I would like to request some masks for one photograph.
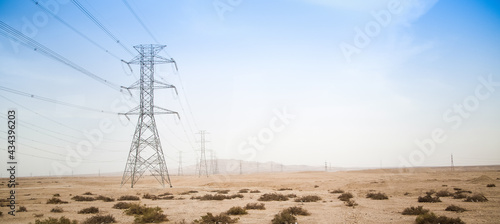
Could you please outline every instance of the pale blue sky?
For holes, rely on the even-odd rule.
[[[158,116],[157,121],[168,166],[174,174],[177,166],[178,151],[183,151],[183,161],[186,166],[195,163],[197,144],[192,133],[200,129],[210,132],[210,147],[216,151],[219,158],[290,164],[321,165],[326,161],[334,166],[351,167],[396,167],[413,155],[421,154],[414,140],[429,139],[433,130],[442,129],[447,138],[415,165],[446,166],[453,152],[456,166],[500,164],[500,85],[480,103],[456,129],[452,127],[455,121],[446,121],[442,115],[474,95],[482,77],[500,83],[500,3],[496,1],[431,1],[409,0],[401,2],[399,14],[389,12],[391,1],[328,1],[324,0],[254,1],[243,0],[233,7],[223,0],[209,1],[128,1],[131,6],[160,43],[168,45],[161,55],[175,58],[180,72],[175,74],[170,65],[158,66],[156,75],[177,86],[181,95],[177,98],[168,90],[157,90],[157,105],[181,112],[182,123],[171,116]],[[84,132],[98,128],[102,119],[111,119],[115,130],[105,136],[92,153],[83,157],[84,162],[73,168],[75,173],[95,173],[99,169],[117,173],[123,170],[136,121],[135,116],[127,126],[120,123],[122,117],[61,106],[0,91],[0,109],[4,115],[9,107],[19,110],[20,134],[19,158],[23,164],[51,164],[45,167],[26,165],[21,169],[22,175],[44,175],[55,172],[51,166],[56,162],[66,163],[67,147],[73,148],[86,139]],[[125,113],[128,107],[118,103],[123,95],[67,66],[0,36],[0,86],[89,107]],[[43,11],[31,1],[0,1],[0,20],[91,72],[120,85],[128,86],[138,78],[139,66],[133,66],[134,75],[128,75],[128,67],[74,32]],[[121,1],[79,1],[132,52],[134,45],[155,42]],[[134,57],[123,49],[78,10],[71,1],[43,1],[56,3],[58,16],[121,59],[130,60]],[[283,130],[276,132],[262,150],[254,150],[246,143],[247,139],[269,129],[269,122],[276,118],[274,111],[284,109],[295,116]],[[370,42],[347,60],[340,48],[344,43],[355,47],[358,28],[366,33],[367,24],[378,24],[379,30],[370,38]],[[388,11],[390,18],[387,26],[380,25],[373,15]],[[213,5],[218,2],[231,9],[222,13]],[[5,141],[5,133],[0,133],[0,141]],[[447,116],[457,118],[457,113],[453,112]]]

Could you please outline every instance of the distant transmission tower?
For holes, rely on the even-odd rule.
[[[209,151],[211,152],[211,161],[210,170],[213,175],[218,174],[218,163],[216,155],[214,151],[213,150]]]
[[[179,151],[179,159],[178,172],[178,176],[182,176],[183,175],[182,162],[182,151]]]
[[[161,45],[149,44],[151,45],[138,45],[134,47],[140,54],[127,64],[140,64],[140,79],[126,89],[140,89],[140,105],[123,115],[138,115],[138,121],[131,145],[128,158],[123,175],[121,186],[125,184],[130,180],[132,188],[148,169],[164,188],[166,182],[172,187],[158,133],[154,116],[156,114],[175,114],[179,116],[177,112],[172,111],[154,106],[154,88],[175,88],[173,85],[167,84],[154,79],[155,64],[170,63],[176,63],[173,59],[164,58],[158,55],[161,50],[167,46]]]
[[[203,172],[208,178],[208,170],[206,158],[206,152],[205,154],[206,149],[205,147],[206,141],[205,136],[207,133],[206,131],[202,130],[201,130],[196,134],[200,134],[200,149],[201,151],[199,167],[198,169],[199,173],[198,173],[200,178]]]

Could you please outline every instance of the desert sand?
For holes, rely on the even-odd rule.
[[[175,223],[184,220],[188,223],[208,213],[219,214],[234,206],[244,206],[248,203],[258,202],[258,198],[265,193],[277,192],[285,194],[296,194],[297,196],[314,195],[320,196],[322,200],[315,202],[274,201],[264,202],[266,210],[248,210],[248,215],[234,216],[240,218],[238,223],[269,223],[280,210],[293,206],[301,206],[310,212],[311,216],[297,216],[298,223],[414,223],[416,216],[400,214],[408,206],[422,206],[437,214],[452,217],[460,217],[465,223],[500,223],[500,166],[489,167],[460,167],[452,171],[448,168],[421,168],[402,171],[397,169],[329,172],[264,173],[237,175],[217,175],[208,177],[188,176],[170,176],[174,188],[163,188],[154,178],[149,176],[142,179],[131,189],[129,185],[120,187],[121,176],[97,177],[40,177],[18,178],[17,194],[18,206],[25,206],[28,212],[17,212],[15,217],[8,214],[9,207],[0,207],[3,215],[0,219],[0,223],[34,223],[36,219],[45,219],[49,217],[57,218],[62,216],[82,222],[93,214],[76,214],[83,208],[94,206],[99,208],[101,214],[114,216],[119,223],[133,223],[134,217],[125,215],[122,210],[112,208],[117,201],[111,202],[96,201],[86,202],[76,202],[70,197],[90,192],[95,196],[102,195],[116,199],[124,195],[136,195],[141,197],[140,203],[149,206],[160,206],[169,219],[168,223]],[[447,190],[454,192],[453,188],[457,188],[483,194],[490,201],[484,202],[468,202],[450,197],[441,197],[442,202],[434,203],[419,203],[416,199],[431,190]],[[236,194],[241,189],[260,190],[260,193],[242,193],[245,197],[220,201],[200,201],[190,197],[212,194],[214,190],[230,190],[229,194]],[[341,189],[354,195],[354,200],[360,205],[350,208],[337,198],[341,194],[331,194],[329,190]],[[60,194],[60,199],[70,203],[58,205],[65,210],[61,213],[53,213],[49,211],[57,205],[46,203],[55,194]],[[157,195],[168,192],[174,195],[173,200],[153,200],[141,198],[146,193]],[[364,197],[369,192],[382,192],[389,196],[389,200],[374,200]],[[1,180],[0,194],[1,198],[8,198],[7,178]],[[468,209],[462,213],[445,211],[445,207],[452,204]],[[187,191],[199,191],[188,195],[180,195]],[[496,184],[497,187],[486,187],[487,184]],[[293,190],[277,191],[282,188],[289,188]],[[35,214],[44,215],[36,218]]]

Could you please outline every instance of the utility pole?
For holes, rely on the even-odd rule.
[[[451,171],[454,171],[454,167],[453,154],[451,154]]]
[[[182,176],[183,175],[182,162],[182,151],[179,151],[179,159],[178,172],[178,176]]]
[[[209,133],[204,130],[200,130],[197,134],[200,134],[200,147],[201,153],[200,157],[199,170],[199,177],[201,177],[203,171],[208,178],[208,170],[206,158],[206,152],[205,154],[206,149],[205,146],[206,142],[205,135]]]
[[[140,104],[128,112],[123,114],[128,118],[128,115],[138,115],[138,122],[134,134],[122,179],[121,186],[130,181],[132,188],[148,169],[164,188],[166,183],[172,187],[157,128],[154,115],[165,114],[175,114],[179,117],[178,113],[154,105],[154,90],[161,88],[176,88],[172,85],[154,79],[155,64],[172,63],[176,64],[172,58],[168,59],[158,55],[161,50],[167,46],[165,45],[147,44],[149,45],[138,45],[133,47],[140,53],[126,64],[140,64],[140,79],[125,90],[129,91],[132,89],[140,89]]]

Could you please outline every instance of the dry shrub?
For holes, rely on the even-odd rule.
[[[201,196],[194,197],[194,196],[190,199],[208,200],[219,200],[230,199],[239,198],[243,198],[244,196],[240,194],[227,195],[219,194],[212,195],[208,194],[205,195],[200,197]]]
[[[452,196],[454,195],[447,190],[442,190],[436,193],[437,198],[438,197],[447,197]]]
[[[92,206],[92,207],[85,208],[80,210],[79,212],[78,210],[78,214],[94,214],[99,213],[99,209],[96,207]]]
[[[210,192],[215,192],[219,194],[228,194],[230,190],[214,190]]]
[[[157,196],[156,195],[152,195],[148,193],[144,194],[143,197],[145,199],[149,199],[156,200],[157,198]]]
[[[231,215],[244,215],[249,213],[243,208],[239,206],[233,206],[235,207],[231,207],[226,213],[226,214]]]
[[[328,192],[332,194],[340,193],[344,193],[346,191],[339,189],[335,189],[337,190],[332,190]]]
[[[53,197],[53,198],[47,200],[46,204],[66,204],[69,202],[65,201],[62,201],[61,199]]]
[[[309,216],[310,214],[307,210],[301,207],[295,206],[294,207],[290,207],[284,210],[283,211],[283,212],[288,213],[295,216],[298,215],[305,216]]]
[[[466,224],[459,218],[449,218],[445,216],[437,216],[433,213],[426,213],[421,215],[420,215],[417,217],[415,222],[418,224]]]
[[[141,199],[137,196],[129,195],[125,195],[127,196],[122,196],[116,200],[120,201],[131,200],[136,201]]]
[[[355,206],[359,205],[354,201],[356,200],[350,199],[349,200],[344,202],[344,203],[346,206],[355,208]]]
[[[467,198],[467,195],[463,193],[458,193],[460,194],[454,194],[453,199],[462,199]]]
[[[51,209],[50,212],[57,213],[62,213],[64,211],[63,208],[59,207],[55,207]]]
[[[249,191],[249,189],[240,189],[238,193],[248,193]]]
[[[271,224],[289,224],[296,223],[297,220],[296,217],[291,214],[287,212],[279,212],[279,213],[275,215],[271,222],[273,223]]]
[[[481,194],[475,194],[471,196],[469,196],[463,201],[468,202],[485,202],[489,200],[483,195]]]
[[[315,202],[321,200],[321,197],[314,195],[309,195],[307,196],[303,196],[299,198],[295,199],[295,202]]]
[[[490,187],[496,187],[496,185],[494,184],[488,184],[485,186]]]
[[[432,195],[426,194],[428,195],[421,197],[420,195],[418,198],[418,202],[425,202],[432,203],[441,202],[441,201],[438,196],[434,197],[430,196]]]
[[[16,212],[27,212],[28,211],[26,207],[24,206],[20,206]]]
[[[163,222],[168,221],[167,216],[164,214],[163,213],[162,209],[158,207],[153,208],[149,208],[149,207],[144,210],[142,215],[136,216],[134,220],[134,223],[159,223]]]
[[[166,196],[173,195],[173,194],[169,192],[165,192],[167,193],[159,194],[158,197],[162,197]],[[194,192],[197,193],[197,192],[198,191]]]
[[[82,195],[94,195],[90,192],[86,192]]]
[[[131,206],[135,204],[131,203],[123,202],[119,202],[115,204],[112,208],[119,209],[127,209],[131,207]]]
[[[258,190],[251,190],[250,193],[262,193]]]
[[[70,199],[77,201],[93,201],[96,199],[92,197],[80,196],[79,197],[78,195],[73,197]]]
[[[36,219],[35,224],[77,224],[77,221],[75,220],[71,220],[63,216],[59,218],[60,219],[49,217],[48,219],[42,220],[37,220]]]
[[[194,221],[195,223],[206,224],[222,223],[226,224],[237,223],[239,219],[240,218],[236,218],[232,219],[231,217],[224,213],[220,213],[219,215],[213,216],[212,213],[207,213],[207,215],[201,216],[201,220],[196,220]]]
[[[453,211],[459,213],[466,211],[467,210],[463,208],[455,205],[451,205],[449,206],[444,210],[447,211]]]
[[[294,189],[288,188],[281,188],[276,191],[285,191],[289,190],[290,191]]]
[[[116,223],[116,222],[115,218],[111,215],[96,215],[91,217],[90,217],[86,219],[83,223],[84,224],[103,224],[112,223]]]
[[[52,196],[54,197],[60,197],[60,195],[61,194],[57,193]]]
[[[183,192],[179,195],[185,195],[193,193],[198,193],[198,191],[191,190],[189,191]]]
[[[112,202],[116,200],[114,199],[113,198],[100,195],[94,199],[98,200],[102,200],[104,202]]]
[[[414,206],[406,208],[405,208],[403,212],[402,211],[402,215],[420,215],[428,213],[430,211],[427,209],[423,209],[423,206],[413,207]]]
[[[388,196],[384,193],[378,192],[380,193],[369,193],[365,196],[368,198],[370,198],[374,200],[387,200],[388,198]]]
[[[265,210],[265,204],[263,203],[248,203],[245,207],[245,209],[250,210]]]
[[[353,197],[352,193],[348,192],[344,193],[343,193],[337,198],[342,201],[347,201],[352,198],[353,198]]]
[[[287,201],[289,198],[286,196],[281,194],[275,193],[268,193],[261,195],[258,201]]]

